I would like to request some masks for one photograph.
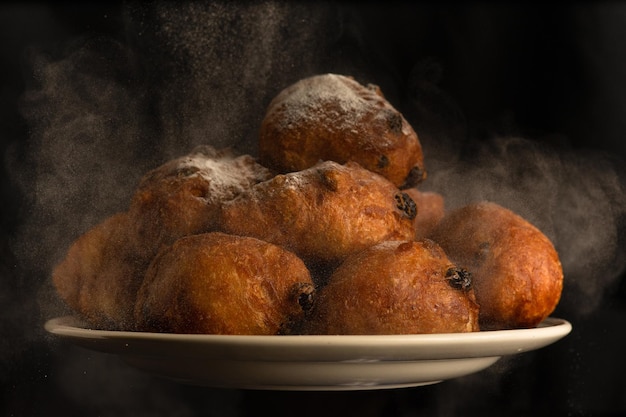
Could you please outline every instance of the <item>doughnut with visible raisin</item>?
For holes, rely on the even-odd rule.
[[[420,182],[426,175],[421,144],[415,131],[399,111],[388,102],[379,87],[371,84],[364,86],[351,77],[335,74],[322,74],[303,79],[285,88],[270,102],[259,130],[259,159],[262,164],[282,173],[297,171],[311,167],[321,160],[330,160],[340,163],[355,161],[365,168],[384,176],[400,188],[413,186]]]
[[[235,198],[222,204],[220,220],[220,230],[228,233],[251,236],[285,247],[298,255],[309,265],[336,265],[349,255],[385,240],[404,240],[413,238],[414,232],[415,204],[409,196],[383,177],[368,170],[353,161],[342,165],[332,161],[326,161],[301,171],[278,175],[267,181],[256,184]]]
[[[446,214],[432,235],[432,239],[439,243],[453,261],[466,268],[472,273],[476,297],[480,307],[480,324],[483,329],[531,328],[536,326],[553,312],[560,299],[563,286],[563,272],[557,251],[548,237],[521,216],[497,203],[482,201],[458,208]]]
[[[150,265],[138,294],[135,309],[135,316],[138,330],[162,332],[210,334],[271,335],[289,333],[292,323],[300,321],[310,304],[309,299],[314,289],[308,269],[298,257],[278,246],[253,238],[213,232],[182,237],[159,252]]]
[[[441,248],[433,241],[425,239],[418,241],[392,241],[382,242],[349,257],[335,270],[326,286],[319,290],[302,332],[309,334],[412,334],[469,332],[478,331],[478,306],[475,301],[470,274],[452,263]]]

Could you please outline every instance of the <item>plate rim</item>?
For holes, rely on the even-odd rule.
[[[559,333],[566,335],[572,331],[572,325],[568,320],[555,317],[549,317],[542,321],[537,327],[529,328],[494,330],[487,330],[474,332],[458,333],[409,334],[351,335],[332,334],[326,335],[232,335],[210,334],[169,333],[108,330],[90,328],[86,325],[79,325],[84,323],[80,318],[74,315],[67,315],[48,319],[43,326],[49,333],[61,336],[74,336],[83,337],[88,333],[91,338],[142,338],[147,336],[159,339],[186,340],[226,341],[235,342],[247,342],[252,341],[273,343],[279,340],[289,343],[289,341],[308,342],[332,340],[339,343],[360,342],[367,340],[386,342],[393,340],[403,341],[420,340],[445,341],[449,339],[486,339],[504,337],[512,337],[529,333],[553,333],[555,329],[559,329]]]
[[[126,344],[129,349],[125,352],[132,354],[135,342],[156,344],[164,349],[164,355],[168,355],[167,350],[182,345],[191,348],[209,346],[215,349],[231,348],[239,351],[242,356],[251,356],[274,361],[288,361],[299,355],[303,355],[301,360],[306,361],[316,357],[346,356],[342,351],[351,350],[358,351],[361,357],[387,356],[393,360],[402,360],[408,357],[431,357],[435,359],[444,359],[508,355],[537,349],[553,343],[568,335],[572,329],[571,323],[565,319],[550,317],[544,320],[537,328],[497,330],[463,333],[374,335],[225,335],[203,334],[181,334],[102,330],[77,327],[81,322],[78,317],[70,315],[49,319],[44,326],[49,333],[80,343],[96,350],[100,344]],[[281,359],[281,354],[272,351],[283,349],[294,353]],[[386,355],[386,349],[395,350],[395,354]],[[105,351],[111,350],[105,346]]]

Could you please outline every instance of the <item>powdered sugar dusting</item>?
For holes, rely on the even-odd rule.
[[[361,120],[368,112],[368,107],[372,105],[371,101],[367,100],[358,90],[366,90],[355,81],[347,77],[334,74],[325,74],[304,79],[284,90],[278,95],[269,107],[281,112],[282,117],[276,118],[284,128],[293,127],[294,124],[307,123],[315,124],[322,123],[330,129],[335,129],[357,133],[361,131]]]
[[[177,170],[195,169],[196,171],[190,176],[199,176],[206,181],[209,187],[209,198],[220,201],[232,198],[259,182],[269,179],[272,175],[270,171],[257,163],[254,158],[249,155],[237,155],[227,150],[217,150],[208,146],[203,146],[188,155],[177,160],[176,166]]]

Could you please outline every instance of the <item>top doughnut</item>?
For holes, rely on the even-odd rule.
[[[416,133],[403,116],[386,100],[378,86],[371,84],[364,86],[348,76],[333,74],[323,74],[303,79],[281,91],[270,103],[260,128],[259,139],[259,163],[282,173],[297,171],[311,167],[321,160],[331,160],[342,164],[349,161],[357,162],[362,166],[385,177],[400,188],[412,187],[422,181],[425,177],[422,148]]]

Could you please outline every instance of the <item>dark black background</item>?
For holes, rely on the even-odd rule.
[[[37,209],[33,209],[38,159],[33,157],[38,146],[20,109],[23,94],[34,82],[27,51],[34,47],[60,57],[66,45],[79,36],[99,34],[126,39],[121,7],[119,3],[11,3],[0,6],[1,65],[0,131],[2,156],[0,270],[0,379],[2,416],[147,416],[340,415],[403,416],[416,415],[465,416],[614,416],[626,414],[624,319],[626,315],[626,297],[622,270],[614,271],[616,278],[607,280],[601,303],[589,313],[580,314],[575,305],[586,301],[565,290],[563,302],[554,314],[571,320],[575,330],[565,339],[547,348],[506,359],[486,372],[427,387],[373,392],[312,393],[223,390],[185,386],[153,378],[129,368],[116,357],[77,348],[47,335],[42,326],[52,310],[40,304],[49,278],[50,259],[21,259],[24,226]],[[606,153],[612,157],[619,175],[626,145],[626,2],[540,3],[368,3],[341,3],[342,31],[331,29],[327,40],[334,48],[306,71],[354,71],[354,75],[380,85],[393,103],[401,109],[427,142],[438,135],[453,144],[472,145],[499,135],[520,135],[558,149]],[[157,161],[158,144],[146,144],[142,169]],[[281,80],[290,81],[310,74],[297,68]],[[269,98],[283,87],[283,83],[262,94]],[[427,86],[416,90],[415,80],[427,80]],[[188,143],[181,143],[180,153],[186,152]],[[53,212],[50,223],[64,212]],[[416,94],[421,105],[411,105]]]

